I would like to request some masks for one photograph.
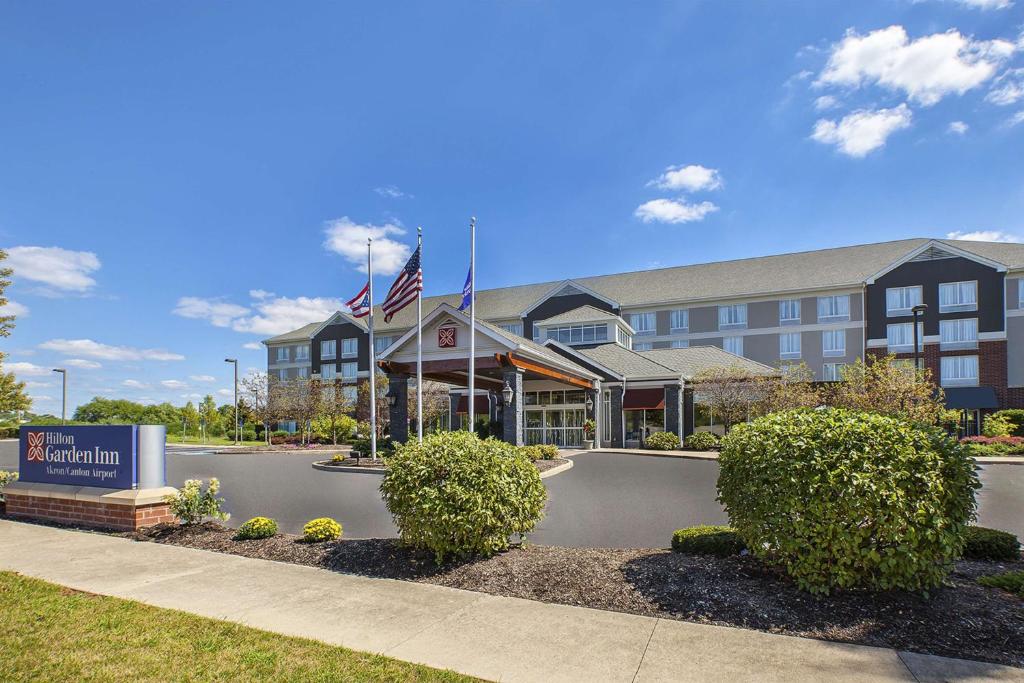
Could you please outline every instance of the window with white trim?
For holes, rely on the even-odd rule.
[[[590,343],[607,341],[607,323],[591,324],[549,327],[546,330],[546,338],[555,340],[561,343],[569,344]]]
[[[656,332],[656,316],[654,312],[647,312],[645,313],[638,313],[630,314],[629,319],[630,326],[633,328],[637,336],[654,335]]]
[[[743,336],[732,336],[723,338],[723,348],[725,351],[739,356],[743,355]]]
[[[826,330],[822,332],[822,348],[823,356],[829,357],[842,356],[846,356],[846,331],[842,329],[837,330]]]
[[[670,331],[675,332],[688,331],[689,327],[689,321],[688,310],[684,309],[671,310],[670,317]]]
[[[892,317],[911,315],[913,307],[921,304],[923,300],[923,290],[921,286],[905,286],[905,287],[886,288],[887,316]]]
[[[635,351],[647,351],[653,349],[653,343],[649,342],[639,342],[634,344],[633,349]]]
[[[323,340],[321,343],[321,352],[320,354],[322,359],[332,359],[336,357],[336,340]]]
[[[977,281],[963,281],[961,282],[943,283],[939,284],[939,313],[970,311],[977,310]]]
[[[850,319],[850,295],[831,295],[818,297],[817,301],[818,317],[818,322],[824,322],[846,320]]]
[[[941,386],[973,386],[978,384],[979,374],[978,356],[972,355],[970,356],[945,356],[940,359]]]
[[[287,370],[283,369],[277,371],[278,379],[283,382],[283,381],[287,381],[288,377],[287,376]]]
[[[788,325],[799,324],[801,321],[801,303],[800,299],[784,299],[779,301],[779,319],[780,325]]]
[[[357,403],[357,397],[358,395],[356,386],[342,386],[342,395],[346,403],[353,405]]]
[[[358,338],[342,339],[342,357],[347,358],[356,357],[358,354]]]
[[[296,352],[295,361],[308,361],[309,357],[310,347],[307,345],[300,345],[296,347]]]
[[[747,325],[747,304],[734,304],[732,305],[722,305],[718,306],[718,313],[719,329],[726,329],[745,328]]]
[[[310,374],[309,367],[298,367],[297,370],[297,377],[300,379],[308,379]]]
[[[515,323],[511,323],[501,324],[500,328],[505,331],[519,336],[523,336],[523,322],[517,322]]]
[[[948,350],[977,348],[978,338],[978,318],[965,318],[961,319],[940,320],[940,350]]]
[[[622,328],[617,325],[615,326],[616,334],[616,343],[626,348],[630,348],[630,337],[628,333]]]
[[[374,348],[375,354],[379,354],[385,350],[394,342],[395,338],[394,336],[374,336]]]
[[[678,340],[672,340],[671,344],[671,348],[689,348],[689,340],[682,339],[684,340],[676,339]]]
[[[335,363],[330,363],[320,365],[320,375],[322,380],[333,380],[337,375],[337,369]]]
[[[842,377],[842,369],[846,365],[841,363],[824,363],[822,374],[823,381],[834,382],[841,381]]]
[[[276,357],[277,362],[288,362],[290,358],[289,351],[288,347],[278,347]]]
[[[347,362],[341,364],[341,376],[343,380],[352,380],[356,379],[358,371],[358,364],[355,362]]]
[[[799,359],[801,356],[801,333],[796,332],[792,333],[779,334],[779,349],[780,359]]]
[[[913,323],[907,323],[887,324],[887,345],[889,353],[906,353],[913,352],[914,348],[914,338]],[[918,344],[919,350],[923,350],[924,340],[923,323],[918,323]]]

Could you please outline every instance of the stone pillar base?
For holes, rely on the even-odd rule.
[[[126,490],[37,483],[15,481],[3,489],[7,516],[45,520],[87,527],[128,531],[136,531],[142,528],[176,520],[163,497],[176,493],[176,489],[168,487],[150,489]]]

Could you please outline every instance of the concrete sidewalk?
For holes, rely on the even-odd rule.
[[[360,577],[306,567],[152,543],[139,543],[109,536],[0,520],[0,568],[75,588],[236,622],[278,633],[304,637],[495,680],[508,681],[921,681],[1024,681],[1022,669],[813,640],[501,597],[417,583]]]

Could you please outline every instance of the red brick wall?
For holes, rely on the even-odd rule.
[[[175,518],[166,503],[157,503],[143,506],[119,505],[69,499],[20,495],[9,491],[5,496],[6,512],[9,516],[35,518],[90,527],[130,531],[164,522],[173,522]]]

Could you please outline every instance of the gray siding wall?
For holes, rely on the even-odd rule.
[[[660,310],[656,312],[656,335],[666,335],[670,334],[671,316],[671,310]]]
[[[779,326],[779,306],[778,301],[765,301],[750,303],[747,306],[747,310],[748,328],[770,328]]]
[[[743,349],[745,357],[758,362],[774,367],[778,365],[779,359],[779,334],[751,334],[743,336]]]
[[[1019,286],[1020,278],[1006,279],[1006,308],[1009,310],[1013,310],[1021,308],[1021,303],[1019,300],[1020,291]]]
[[[1014,316],[1007,318],[1007,385],[1013,387],[1024,387],[1024,316]]]
[[[855,328],[847,328],[846,333],[846,355],[839,357],[833,356],[825,357],[823,352],[821,331],[806,331],[802,333],[801,344],[802,360],[814,372],[816,379],[823,379],[822,370],[824,363],[851,364],[861,356],[863,343],[862,330]]]
[[[801,324],[815,324],[817,321],[817,297],[805,297],[801,299]]]
[[[717,306],[708,306],[704,307],[689,308],[689,333],[711,332],[718,330],[718,310]]]

